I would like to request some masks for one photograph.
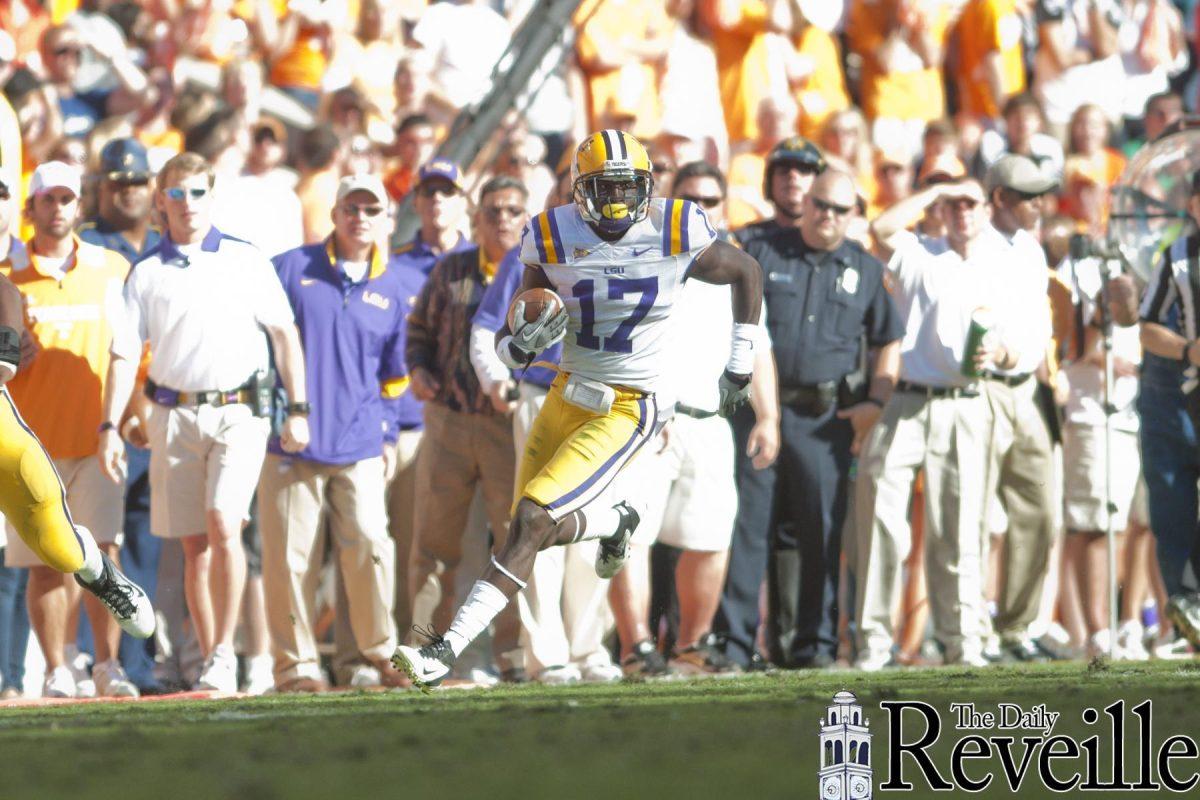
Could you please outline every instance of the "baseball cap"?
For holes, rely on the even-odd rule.
[[[371,174],[360,173],[343,177],[339,183],[335,199],[339,202],[354,191],[365,191],[371,194],[382,204],[388,204],[389,197],[380,178]]]
[[[260,131],[264,130],[269,131],[276,143],[286,146],[288,139],[286,129],[282,122],[273,117],[265,116],[259,118],[253,125],[251,129],[256,141]]]
[[[151,176],[147,150],[138,140],[131,138],[119,138],[106,143],[100,154],[100,173],[110,179],[117,180],[130,178],[147,179]]]
[[[1030,194],[1043,194],[1054,188],[1059,183],[1055,176],[1043,170],[1035,161],[1024,155],[1010,153],[1003,156],[990,167],[986,176],[986,185],[989,192],[998,187],[1007,188],[1018,192]]]
[[[449,182],[461,191],[465,191],[461,178],[461,170],[455,162],[448,159],[435,157],[421,166],[418,172],[417,186],[428,180],[441,179]]]
[[[63,187],[71,190],[77,197],[81,196],[81,174],[78,169],[60,161],[50,161],[40,165],[34,170],[30,183],[30,195],[35,196],[56,187]]]

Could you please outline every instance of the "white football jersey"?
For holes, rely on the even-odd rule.
[[[657,198],[651,200],[648,214],[614,243],[599,237],[584,220],[574,204],[556,207],[534,217],[522,233],[521,258],[524,263],[541,267],[566,305],[570,320],[563,344],[562,370],[606,383],[651,392],[658,390],[671,344],[670,314],[680,295],[687,268],[717,237],[701,209],[689,201]]]

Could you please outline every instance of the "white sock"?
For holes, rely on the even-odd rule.
[[[621,516],[614,506],[603,502],[593,502],[586,505],[577,512],[581,517],[583,522],[583,531],[577,535],[576,541],[592,540],[612,536],[616,531],[621,520]]]
[[[478,579],[473,586],[466,600],[460,609],[445,636],[456,656],[460,655],[464,649],[489,626],[492,621],[508,604],[508,599],[495,585]]]
[[[91,583],[97,580],[103,573],[103,563],[101,553],[89,530],[77,524],[75,527],[83,548],[84,563],[76,572],[84,581]]]

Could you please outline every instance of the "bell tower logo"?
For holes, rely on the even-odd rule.
[[[819,771],[819,796],[821,800],[871,800],[873,796],[871,760],[871,733],[861,707],[853,693],[844,690],[835,694],[820,723],[821,767]]]

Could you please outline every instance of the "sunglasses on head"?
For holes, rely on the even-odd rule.
[[[189,189],[185,189],[181,187],[172,187],[165,190],[165,193],[168,198],[175,201],[181,201],[188,197],[194,200],[200,199],[206,196],[209,192],[208,187],[197,187]]]
[[[525,213],[525,209],[519,206],[511,205],[513,206],[486,206],[482,209],[486,218],[492,222],[496,222],[500,220],[503,215],[512,218],[518,218]]]
[[[683,195],[680,199],[699,205],[705,209],[711,209],[722,203],[723,197],[715,196]]]
[[[842,217],[847,215],[854,210],[855,206],[844,206],[831,203],[810,194],[810,196],[815,209],[820,212],[829,212],[837,217]]]
[[[342,206],[344,212],[351,216],[363,215],[368,218],[375,218],[383,212],[383,207],[379,205],[360,205],[347,203]]]

